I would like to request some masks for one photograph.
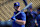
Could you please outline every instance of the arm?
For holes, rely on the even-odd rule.
[[[35,23],[37,27],[38,25],[37,20],[35,18]]]
[[[37,21],[38,17],[37,15],[35,21],[36,26],[38,26],[38,25]]]
[[[14,16],[10,19],[13,20],[18,24],[21,25],[25,25],[26,21],[25,22],[26,18],[24,18],[21,20],[16,19]]]
[[[25,25],[26,21],[26,16],[24,12],[22,13],[21,14],[21,19],[23,20],[19,20],[17,18],[15,22],[21,25]]]
[[[26,21],[24,21],[16,19],[16,21],[15,22],[21,25],[25,25]]]

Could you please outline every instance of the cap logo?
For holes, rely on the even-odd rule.
[[[16,3],[17,5],[19,4],[17,3]]]

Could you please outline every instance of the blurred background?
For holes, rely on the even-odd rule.
[[[15,2],[19,2],[22,10],[25,6],[25,3],[24,5],[23,0],[0,0],[0,27],[3,27],[1,26],[5,27],[4,26],[7,27],[8,26],[11,27],[12,23],[13,22],[8,22],[8,21],[13,15],[14,10],[15,11],[13,7],[13,6]],[[40,6],[40,0],[27,0],[27,2],[28,4],[32,2],[33,3],[32,6],[33,10],[36,11],[38,6]],[[24,13],[26,11],[25,9]],[[6,26],[6,25],[7,25],[7,26]]]

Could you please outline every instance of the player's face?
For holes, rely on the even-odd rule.
[[[14,9],[18,9],[19,6],[14,6]]]
[[[14,8],[17,12],[19,8],[19,6],[14,6]]]

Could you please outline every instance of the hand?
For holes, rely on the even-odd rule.
[[[14,15],[11,19],[15,21],[16,21],[16,19]]]
[[[15,18],[15,16],[14,16],[10,19],[14,20]]]
[[[38,24],[35,25],[38,26]]]

